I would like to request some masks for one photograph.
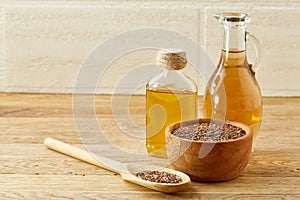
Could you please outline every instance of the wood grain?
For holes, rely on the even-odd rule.
[[[258,199],[300,199],[300,129],[299,125],[300,119],[300,98],[264,98],[264,116],[261,130],[255,142],[255,151],[252,155],[248,165],[242,174],[234,180],[213,184],[193,182],[190,188],[182,192],[173,195],[169,195],[151,191],[147,189],[124,181],[116,174],[49,150],[43,145],[43,140],[47,137],[52,137],[83,148],[82,141],[76,130],[73,116],[71,95],[23,94],[0,94],[0,199],[107,199],[135,199],[139,198],[156,199],[235,199],[243,198]],[[106,130],[109,141],[125,149],[133,151],[144,151],[144,140],[134,140],[123,133],[118,127],[112,116],[111,105],[111,96],[95,96],[96,112],[99,124]],[[131,98],[129,109],[134,121],[140,124],[144,124],[144,96],[136,96]],[[90,141],[94,139],[93,130],[90,130]]]
[[[198,192],[194,193],[186,193],[182,192],[175,195],[171,195],[158,193],[146,192],[140,193],[142,192],[128,192],[125,196],[123,192],[114,192],[92,191],[79,191],[81,192],[73,191],[32,191],[26,192],[20,191],[22,192],[0,192],[0,199],[43,199],[46,197],[52,199],[56,199],[65,200],[74,199],[75,196],[77,200],[78,199],[107,199],[111,200],[116,199],[127,200],[129,194],[132,199],[137,199],[141,198],[148,199],[172,199],[177,200],[188,199],[192,200],[207,199],[220,199],[220,194],[210,194]],[[254,199],[279,200],[283,199],[298,200],[300,197],[300,195],[285,195],[251,194],[222,194],[222,199],[230,200],[245,199]]]

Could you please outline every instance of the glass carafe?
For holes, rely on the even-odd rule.
[[[221,50],[219,62],[206,87],[204,99],[204,107],[203,111],[204,117],[223,119],[240,122],[248,125],[253,128],[253,142],[260,128],[262,116],[262,100],[260,88],[255,77],[255,73],[253,67],[258,67],[260,62],[260,48],[258,40],[245,29],[250,20],[250,16],[242,13],[222,13],[220,14],[215,14],[215,18],[223,25],[223,45]],[[249,41],[255,47],[256,53],[256,61],[253,65],[248,63],[247,59],[246,42]]]

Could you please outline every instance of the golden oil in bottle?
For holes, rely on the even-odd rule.
[[[158,156],[165,157],[165,151],[164,149],[165,145],[165,128],[172,123],[184,120],[196,119],[197,115],[197,92],[171,91],[167,89],[158,88],[155,90],[146,89],[146,97],[147,101],[146,105],[147,115],[146,114],[147,136],[146,145],[148,152],[157,152],[153,154],[155,154]]]
[[[204,99],[204,117],[210,117],[223,119],[240,122],[250,126],[253,130],[253,138],[255,139],[260,128],[262,113],[262,101],[260,89],[255,78],[249,68],[246,58],[246,51],[231,51],[227,52],[223,50],[221,54],[221,58],[219,64],[207,86]]]

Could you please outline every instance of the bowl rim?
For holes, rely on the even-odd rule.
[[[236,142],[242,140],[248,137],[253,137],[253,131],[251,127],[245,124],[238,122],[234,121],[217,119],[213,118],[196,118],[198,119],[186,120],[175,122],[171,124],[166,127],[165,132],[166,137],[167,139],[168,138],[170,134],[172,137],[179,138],[180,140],[189,142],[194,143],[213,144],[218,144]],[[172,134],[172,131],[178,128],[179,128],[180,124],[186,125],[195,124],[195,122],[199,123],[200,122],[209,122],[211,121],[220,122],[233,125],[238,127],[244,130],[247,133],[243,136],[235,139],[231,139],[223,141],[210,141],[194,140],[183,138]],[[166,138],[166,144],[167,142],[168,141]],[[175,128],[174,129],[175,126],[179,126]]]

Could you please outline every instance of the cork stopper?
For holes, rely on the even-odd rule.
[[[157,64],[169,69],[174,70],[178,70],[183,69],[186,65],[187,63],[186,52],[182,50],[178,49],[163,49],[157,52]]]

